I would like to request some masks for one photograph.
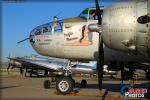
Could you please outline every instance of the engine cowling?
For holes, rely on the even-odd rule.
[[[133,53],[138,54],[136,53],[141,53],[146,55],[149,50],[148,34],[150,34],[148,30],[149,26],[148,27],[149,19],[147,19],[147,23],[139,23],[138,20],[141,16],[144,16],[148,14],[148,5],[147,1],[130,1],[128,2],[121,2],[113,5],[109,7],[107,7],[103,10],[102,21],[102,34],[103,40],[106,46],[113,49],[125,52]]]

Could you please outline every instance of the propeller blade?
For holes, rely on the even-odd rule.
[[[18,44],[25,41],[29,39],[30,38],[26,38],[22,40],[16,43],[18,43]]]
[[[98,0],[95,0],[96,9],[96,13],[98,17],[98,24],[100,25],[102,20],[101,19],[100,6],[99,8]]]
[[[102,88],[102,83],[103,77],[103,73],[104,59],[104,55],[103,44],[103,40],[101,36],[99,34],[99,47],[98,56],[97,65],[98,79],[98,84],[100,91]]]
[[[100,91],[102,88],[103,73],[104,58],[103,42],[103,39],[101,35],[101,32],[99,32],[100,34],[99,33],[99,38],[98,53],[97,65],[98,79],[98,85]],[[98,0],[95,0],[96,9],[96,13],[98,17],[98,25],[101,25],[101,20],[102,22],[101,17],[100,8],[98,2]]]

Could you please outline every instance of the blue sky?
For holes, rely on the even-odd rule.
[[[32,54],[36,54],[36,53],[31,46],[28,40],[20,44],[17,44],[17,42],[28,37],[29,37],[30,31],[37,26],[45,23],[50,22],[53,20],[53,16],[61,12],[58,16],[60,19],[65,18],[73,17],[78,16],[81,11],[88,7],[94,7],[95,5],[94,1],[91,0],[91,1],[86,2],[86,0],[84,2],[80,2],[80,0],[72,2],[69,2],[69,0],[64,2],[54,2],[54,0],[53,1],[45,2],[4,2],[2,4],[2,60],[6,60],[6,57],[10,55],[9,54],[13,57],[18,56],[29,56]],[[111,4],[113,2],[107,1],[106,2],[102,2],[102,5],[107,6]]]

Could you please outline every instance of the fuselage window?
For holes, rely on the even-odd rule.
[[[50,35],[51,33],[51,27],[49,26],[47,27],[43,27],[43,29],[42,30],[44,35]]]
[[[44,27],[43,29],[43,33],[48,32],[48,27]]]
[[[62,27],[61,23],[58,22],[58,24],[57,22],[54,28],[54,32],[58,33],[56,32],[62,32]]]
[[[35,33],[35,35],[40,35],[42,33],[41,30],[37,30]]]
[[[54,25],[54,22],[46,23],[46,24],[44,24],[37,27],[32,30],[30,34],[30,38],[31,36],[35,36],[35,35],[52,35],[53,32],[62,32],[63,21],[62,20],[59,20],[57,23],[55,23],[56,25]],[[54,26],[53,26],[54,25]]]

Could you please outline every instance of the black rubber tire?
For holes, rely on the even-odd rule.
[[[82,80],[81,82],[81,86],[82,88],[86,88],[87,84],[87,81],[86,80]]]
[[[76,80],[72,79],[73,83],[74,88],[75,86],[75,81]]]
[[[45,80],[43,85],[44,85],[45,90],[46,89],[50,89],[51,87],[51,82],[49,80]]]
[[[68,94],[73,91],[74,83],[73,84],[73,79],[70,77],[64,77],[66,76],[62,77],[57,81],[56,85],[56,89],[58,92],[59,93],[64,95]],[[59,85],[63,82],[66,82],[68,86],[67,85],[68,89],[63,91],[61,90]]]

